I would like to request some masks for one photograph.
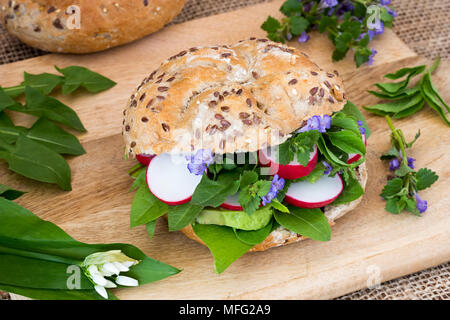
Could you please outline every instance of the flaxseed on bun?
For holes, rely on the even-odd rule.
[[[207,148],[217,153],[249,152],[258,150],[264,145],[280,144],[307,119],[315,115],[325,115],[341,110],[345,103],[345,98],[342,81],[336,71],[330,72],[323,70],[297,49],[263,39],[252,39],[228,46],[196,47],[181,52],[162,63],[160,67],[143,80],[132,95],[124,112],[123,132],[126,143],[126,152],[132,155],[141,154],[159,154],[167,152],[190,152],[200,148]]]

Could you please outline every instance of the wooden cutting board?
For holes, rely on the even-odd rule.
[[[403,129],[406,136],[412,139],[419,127],[423,133],[411,152],[418,167],[426,166],[438,172],[441,179],[431,188],[420,193],[429,203],[429,210],[420,218],[405,213],[393,215],[384,211],[384,204],[379,195],[388,175],[387,164],[380,161],[379,156],[389,148],[388,128],[384,119],[364,112],[373,133],[368,143],[368,159],[369,179],[364,199],[359,207],[339,220],[333,228],[332,240],[325,243],[309,240],[264,252],[246,254],[220,275],[213,273],[213,260],[207,248],[200,245],[177,232],[168,233],[166,221],[159,221],[154,239],[151,243],[143,226],[129,229],[129,213],[133,195],[127,192],[132,182],[126,172],[136,162],[124,160],[121,131],[122,111],[134,87],[164,59],[186,48],[199,45],[228,44],[249,36],[263,37],[264,33],[259,27],[267,15],[279,16],[278,10],[281,0],[236,11],[168,27],[162,31],[129,45],[101,53],[82,56],[66,55],[49,55],[0,66],[0,84],[5,87],[21,82],[23,70],[31,73],[52,72],[53,66],[82,65],[95,70],[115,80],[119,84],[109,91],[95,95],[79,92],[72,96],[59,98],[76,110],[89,133],[79,136],[88,154],[69,160],[73,176],[73,192],[64,192],[53,186],[34,182],[9,172],[6,164],[0,163],[0,182],[29,192],[17,201],[44,219],[54,222],[78,240],[91,243],[114,242],[132,243],[154,258],[183,269],[181,273],[166,280],[136,288],[115,290],[119,298],[126,299],[322,299],[331,298],[366,287],[378,280],[385,281],[448,261],[450,257],[450,199],[449,195],[450,177],[448,149],[450,142],[449,130],[434,112],[426,109],[406,120],[395,121],[395,125]],[[374,83],[382,80],[382,75],[401,67],[425,62],[399,40],[393,32],[388,30],[372,44],[378,52],[374,66],[356,69],[351,58],[334,64],[330,61],[332,46],[325,35],[313,35],[311,41],[300,46],[323,68],[338,69],[343,76],[350,100],[359,105],[374,103],[378,100],[365,92]],[[450,102],[450,63],[444,61],[434,76],[436,86]],[[16,123],[30,124],[31,118],[14,114]]]

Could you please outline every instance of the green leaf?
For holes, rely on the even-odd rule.
[[[193,229],[196,235],[204,242],[211,252],[214,258],[214,264],[215,272],[219,273],[219,274],[226,270],[232,263],[253,247],[253,245],[249,245],[244,243],[237,238],[232,228],[214,225],[193,224]]]
[[[272,200],[270,204],[273,208],[279,211],[284,213],[288,213],[290,212],[288,208],[277,199],[276,198]]]
[[[9,153],[7,160],[9,165],[9,169],[17,173],[29,178],[43,182],[52,183],[56,183],[62,190],[71,190],[71,173],[70,168],[65,160],[58,154],[45,146],[30,139],[21,134],[20,133],[15,146]]]
[[[361,22],[360,22],[357,20],[345,20],[340,26],[341,30],[345,32],[347,32],[351,34],[353,39],[357,39],[360,36],[361,32],[361,26],[362,28]]]
[[[396,80],[401,78],[405,76],[406,75],[411,75],[409,74],[416,75],[417,75],[421,73],[425,70],[426,66],[424,65],[419,65],[421,66],[412,67],[408,67],[397,70],[395,73],[390,73],[383,76],[385,77],[392,80]]]
[[[7,186],[3,184],[0,184],[0,196],[9,200],[15,200],[27,192],[16,190]]]
[[[194,204],[190,202],[188,203],[176,206],[169,206],[168,211],[168,217],[169,231],[176,231],[181,229],[187,226],[193,222],[198,215],[202,211],[204,207],[200,205]]]
[[[25,90],[26,98],[27,103],[25,107],[17,106],[9,107],[8,109],[33,115],[39,117],[43,117],[66,125],[76,130],[85,132],[86,130],[75,112],[70,108],[54,98],[46,96],[36,89],[27,86]]]
[[[296,0],[288,0],[284,2],[280,9],[281,12],[287,16],[289,16],[293,13],[298,12],[302,9],[302,3]]]
[[[418,131],[415,136],[413,140],[405,145],[407,149],[408,148],[411,148],[413,145],[417,140],[420,137],[421,133],[419,128]]]
[[[133,228],[142,224],[147,224],[147,223],[155,220],[166,213],[169,210],[168,205],[162,202],[153,195],[149,190],[147,186],[141,186],[136,193],[133,200],[131,208],[130,219],[130,227]]]
[[[381,160],[389,160],[395,158],[400,158],[400,153],[398,149],[396,147],[392,146],[385,154],[380,157]]]
[[[403,186],[403,182],[401,178],[395,178],[393,179],[388,181],[388,182],[384,187],[381,194],[380,194],[383,198],[387,199],[392,197],[396,195],[402,190]]]
[[[419,93],[411,97],[387,103],[376,104],[371,106],[364,106],[363,108],[368,111],[372,112],[376,111],[380,111],[387,114],[395,114],[413,107],[422,102],[423,98]]]
[[[259,198],[251,189],[251,186],[247,186],[247,187],[241,189],[238,200],[240,204],[246,213],[250,214],[254,213],[259,207],[261,202],[260,196]]]
[[[89,92],[93,93],[97,93],[108,89],[116,85],[115,82],[95,72],[83,67],[79,66],[71,66],[61,69],[56,66],[55,65],[55,69],[64,75],[64,82],[62,86],[62,93],[65,95],[71,93],[80,87],[80,86],[84,88]]]
[[[368,92],[373,95],[381,99],[388,100],[397,100],[407,98],[418,93],[420,93],[420,89],[419,86],[415,86],[417,87],[407,88],[396,93],[392,94],[384,92],[371,91],[369,90]]]
[[[148,257],[137,248],[131,245],[118,243],[114,244],[86,244],[75,240],[54,224],[39,218],[29,211],[13,202],[0,198],[1,221],[0,226],[0,263],[2,271],[0,287],[10,286],[15,289],[19,282],[28,288],[18,288],[21,292],[28,293],[34,298],[45,298],[52,294],[48,290],[40,291],[44,288],[65,288],[69,275],[66,271],[69,265],[79,264],[90,254],[112,250],[120,250],[126,255],[141,262],[123,275],[138,279],[140,285],[159,280],[179,272],[177,269]],[[83,280],[82,287],[92,287],[91,282]],[[84,295],[81,292],[76,295],[83,299]],[[61,294],[65,293],[64,289]]]
[[[281,26],[280,22],[276,19],[270,16],[267,19],[261,26],[262,29],[270,33],[275,33]]]
[[[282,226],[289,230],[318,241],[329,241],[331,237],[331,229],[327,219],[320,209],[306,209],[294,207],[289,207],[290,214],[278,212],[276,211],[274,216],[277,222]]]
[[[0,112],[5,109],[14,106],[18,104],[6,93],[2,87],[0,87]]]
[[[400,213],[404,208],[406,204],[400,200],[399,200],[396,198],[391,198],[386,201],[385,210],[391,213],[396,214]]]
[[[62,83],[64,78],[56,75],[47,73],[35,74],[30,74],[24,71],[24,81],[19,85],[14,87],[6,88],[7,94],[11,97],[16,97],[20,95],[25,92],[25,87],[29,86],[34,88],[46,95],[50,94],[56,87]]]
[[[334,16],[330,16],[322,15],[319,21],[318,30],[321,34],[322,33],[328,28],[334,28],[337,26],[338,22],[336,17]]]
[[[412,172],[414,171],[406,164],[402,162],[399,169],[395,170],[395,172],[394,172],[396,176],[403,177]]]
[[[307,181],[311,183],[312,184],[314,183],[322,177],[323,177],[325,170],[326,169],[324,164],[322,162],[318,162],[311,173],[306,176],[294,180],[295,182],[300,181]]]
[[[0,283],[0,289],[5,291],[34,299],[45,300],[95,300],[104,299],[94,290],[63,290],[41,289],[30,288],[15,286],[8,285]],[[115,296],[108,291],[108,300],[118,300]]]
[[[344,107],[340,112],[352,117],[356,120],[358,121],[362,121],[363,125],[365,129],[365,134],[367,139],[371,136],[371,131],[364,117],[358,107],[348,100],[347,102],[344,106]]]
[[[419,210],[417,208],[416,204],[416,200],[412,198],[408,198],[406,201],[406,210],[415,215],[420,217],[421,216]]]
[[[192,197],[191,203],[197,205],[204,207],[208,206],[217,207],[223,203],[229,195],[234,195],[238,191],[240,182],[238,177],[232,172],[225,172],[220,174],[217,181],[211,180],[205,173],[200,182],[196,188]]]
[[[397,119],[407,117],[421,110],[423,107],[425,103],[425,99],[424,101],[423,99],[415,105],[412,106],[408,108],[393,114],[392,118]]]
[[[361,136],[361,134],[348,130],[341,130],[343,131],[331,132],[327,132],[328,137],[333,145],[348,154],[356,153],[359,154],[364,155],[366,152],[365,146]]]
[[[155,231],[156,223],[157,219],[154,220],[147,223],[146,224],[146,229],[149,236],[150,242],[152,239]]]
[[[244,188],[251,184],[255,183],[258,179],[258,174],[254,171],[244,171],[241,177],[240,182],[240,188]]]
[[[435,182],[437,181],[439,177],[438,176],[435,172],[429,169],[425,168],[422,168],[417,171],[416,175],[417,183],[416,181],[416,186],[418,190],[423,190],[429,187]]]
[[[369,61],[369,57],[371,56],[372,52],[368,47],[363,47],[356,50],[354,56],[354,60],[357,66],[358,67],[359,67],[363,64]]]
[[[345,184],[344,188],[342,192],[336,200],[332,202],[332,205],[335,205],[347,203],[351,202],[359,198],[364,194],[364,190],[358,181],[352,177],[350,177],[345,183]]]
[[[285,165],[286,165],[293,161],[295,153],[291,149],[292,139],[289,139],[285,141],[285,142],[278,146],[278,155],[279,159],[278,160],[280,164]],[[271,150],[275,150],[275,147],[274,149]]]
[[[349,32],[343,32],[336,37],[335,40],[336,49],[339,51],[344,52],[348,50],[350,42],[352,41],[352,34]]]
[[[79,141],[75,136],[63,130],[52,122],[44,118],[42,118],[37,120],[29,130],[26,136],[31,139],[42,144],[56,152],[62,154],[81,155],[86,153]]]
[[[7,127],[13,127],[14,125],[10,118],[9,118],[7,114],[1,111],[0,112],[0,126]]]
[[[264,241],[271,232],[272,230],[272,222],[269,222],[265,227],[258,230],[251,231],[247,231],[238,229],[234,229],[235,234],[237,238],[238,239],[245,244],[253,246],[258,244]]]
[[[291,33],[295,36],[297,36],[306,31],[309,25],[309,21],[306,19],[302,17],[296,16],[292,16],[290,19],[291,28],[290,29]]]
[[[439,55],[438,56],[435,60],[432,65],[429,69],[430,74],[432,74],[438,67],[440,63],[441,59]]]

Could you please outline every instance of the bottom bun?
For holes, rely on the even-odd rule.
[[[250,252],[263,251],[273,247],[283,246],[292,243],[307,239],[308,238],[288,230],[281,226],[279,226],[269,234],[263,242],[255,246],[249,250]],[[329,222],[330,226],[334,225],[334,221],[352,210],[358,206],[362,199],[362,197],[348,203],[336,205],[329,205],[324,208],[324,213]],[[363,188],[365,189],[368,176],[367,168],[364,163],[356,168],[356,173],[357,179]],[[204,245],[204,242],[195,234],[191,225],[190,225],[180,230],[186,236]]]

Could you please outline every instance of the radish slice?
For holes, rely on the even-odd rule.
[[[147,166],[148,166],[151,160],[155,155],[139,154],[135,156],[137,157],[136,158],[142,165]]]
[[[280,178],[289,179],[296,179],[307,175],[312,172],[317,163],[318,157],[318,149],[316,145],[313,150],[310,154],[310,158],[308,163],[306,167],[300,164],[297,160],[296,154],[293,161],[286,165],[282,165],[276,162],[278,153],[276,148],[272,148],[268,150],[263,149],[259,151],[259,162],[260,166],[270,167],[269,172],[270,175],[278,174]]]
[[[304,208],[318,208],[326,206],[332,202],[340,195],[343,190],[343,183],[341,177],[337,174],[333,177],[325,175],[314,183],[312,184],[307,181],[303,181],[291,184],[286,194],[285,198],[286,202],[294,206]]]
[[[220,205],[223,208],[234,211],[243,211],[243,209],[238,200],[239,198],[239,192],[234,195],[227,197],[227,198],[224,203]]]
[[[361,155],[359,154],[349,154],[349,159],[347,161],[348,164],[350,164],[357,161],[361,158]],[[364,142],[365,146],[367,146],[367,144],[366,135],[364,134],[363,133],[362,138]]]
[[[152,158],[147,168],[147,172],[146,179],[150,192],[163,202],[170,205],[178,205],[186,203],[190,201],[194,192],[202,177],[202,175],[191,174],[187,167],[187,161],[183,155],[173,155],[165,153]]]

